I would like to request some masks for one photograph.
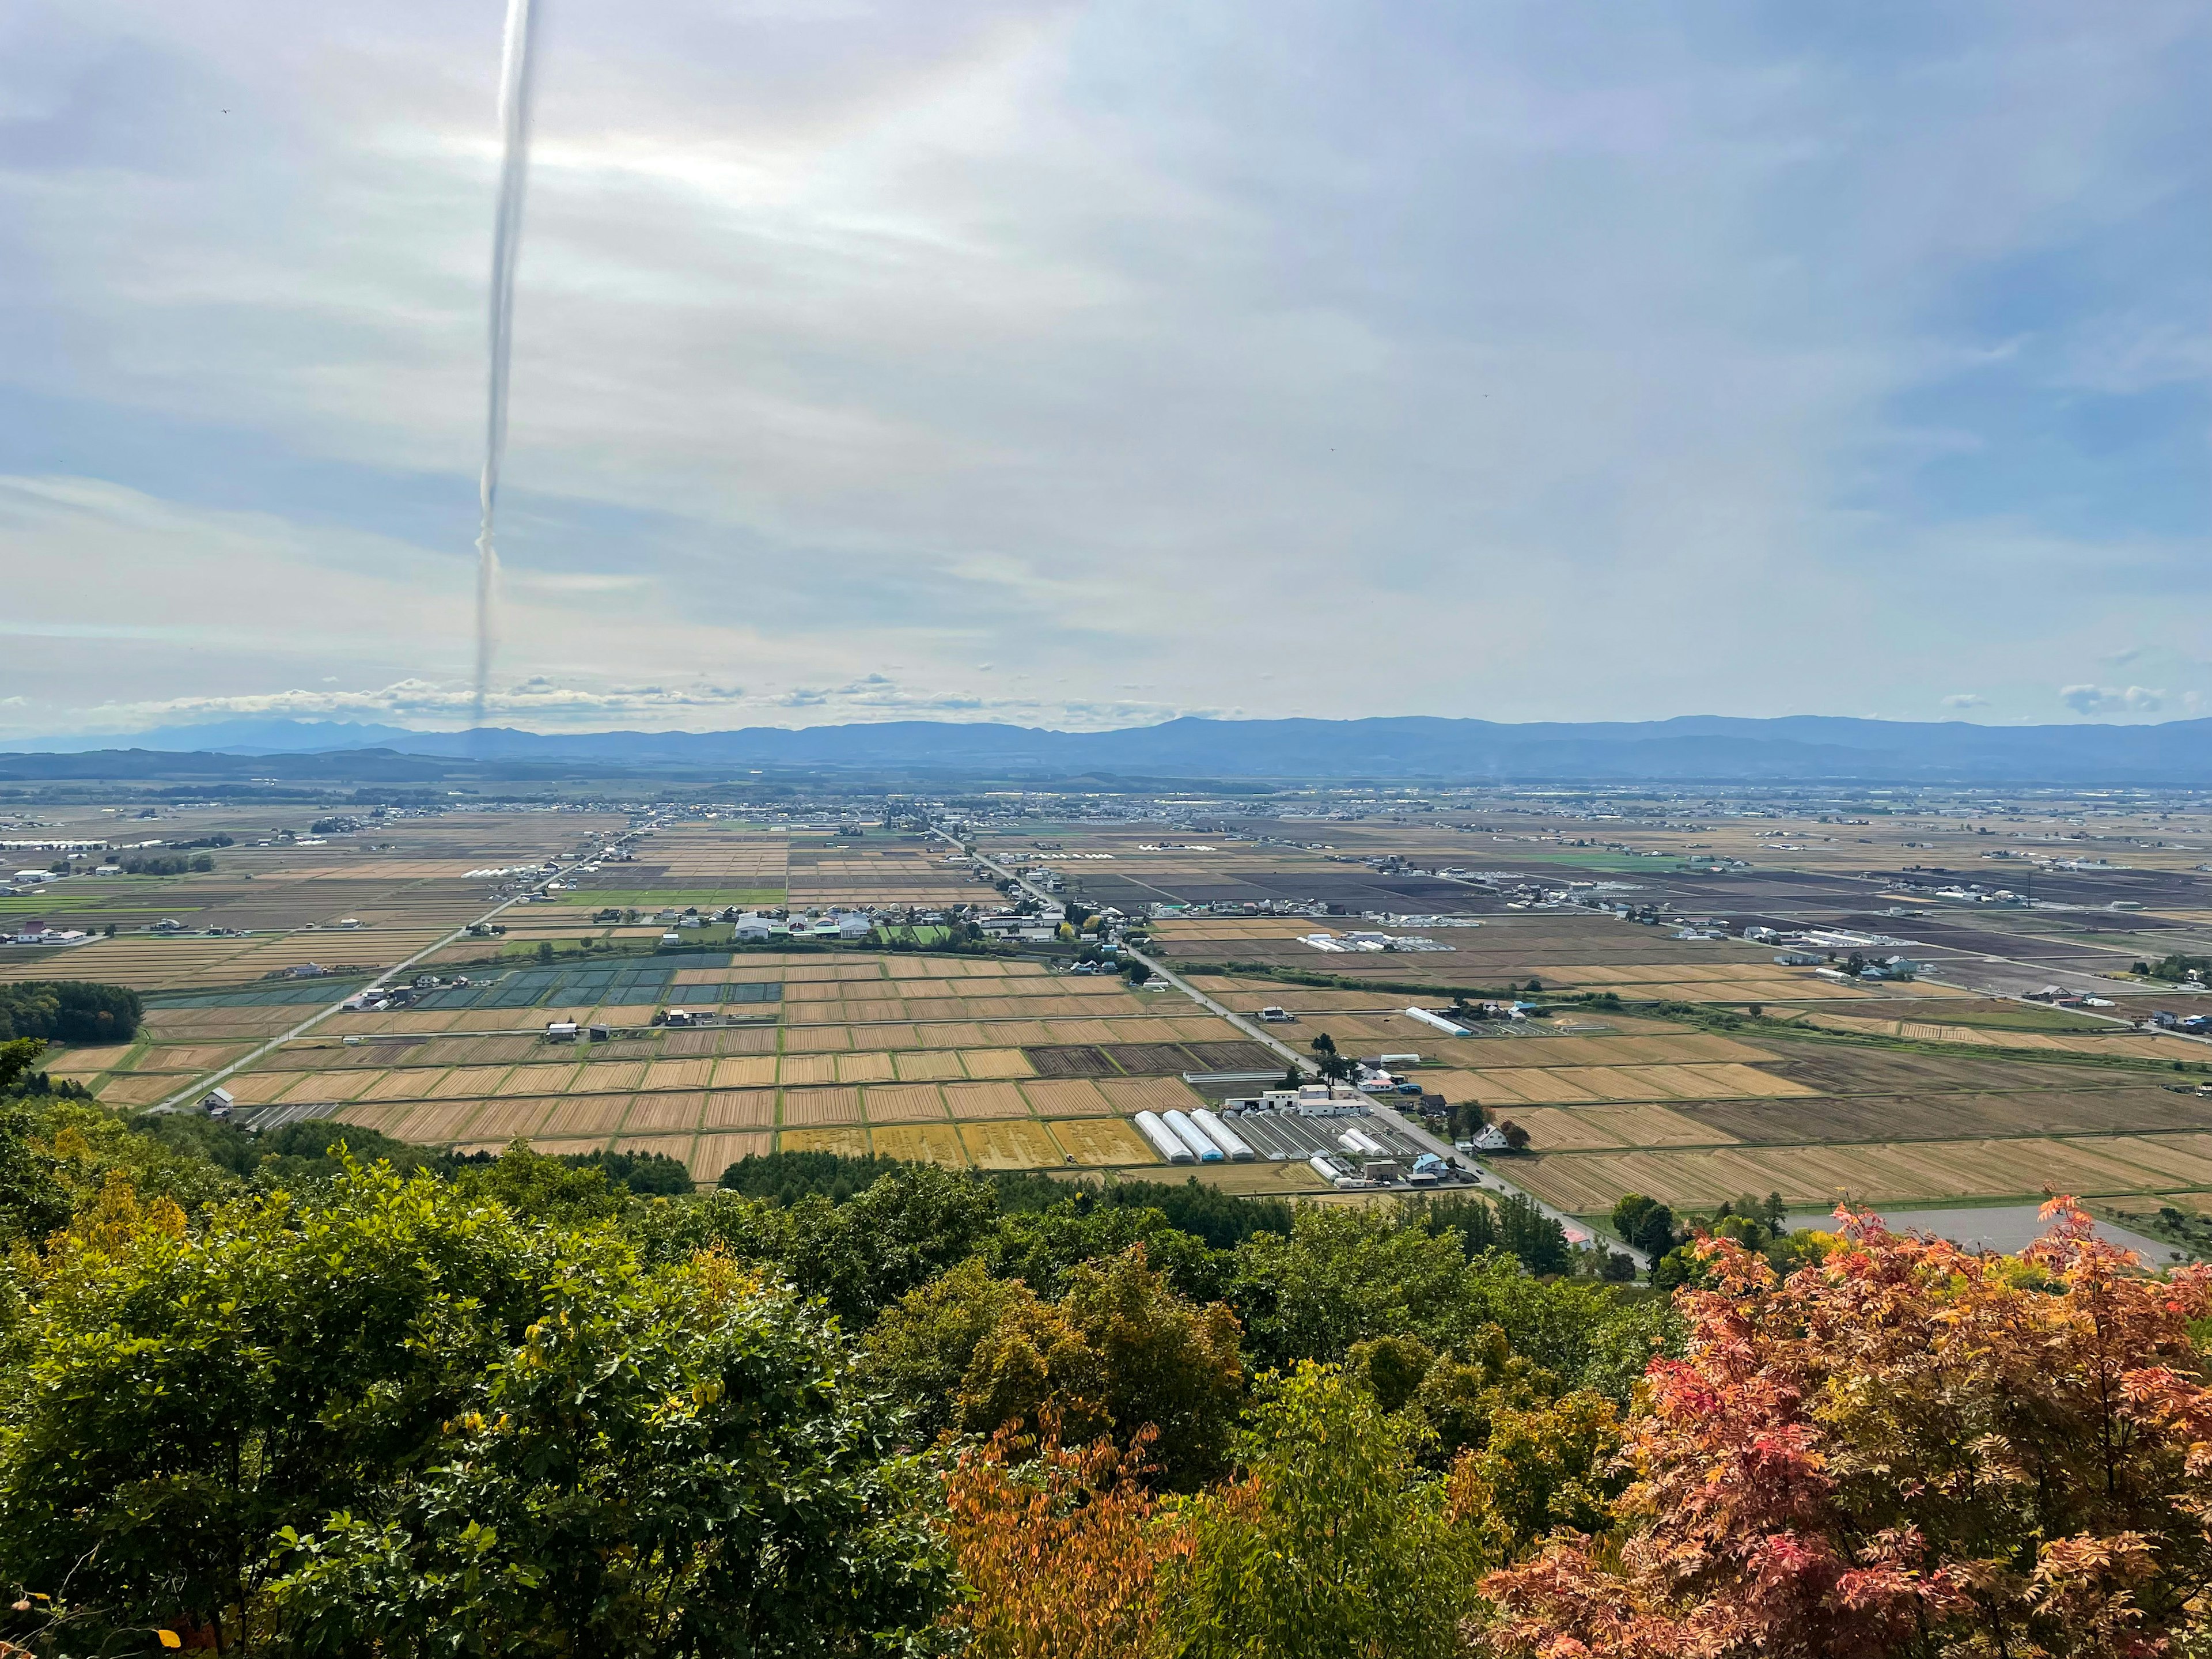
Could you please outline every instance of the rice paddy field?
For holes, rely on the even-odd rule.
[[[607,864],[560,896],[566,908],[754,907],[911,906],[926,908],[974,902],[979,890],[969,870],[946,863],[943,848],[915,835],[828,833],[720,820],[661,825],[636,841],[635,860]]]
[[[150,1006],[138,1042],[53,1055],[49,1067],[125,1109],[194,1097],[214,1076],[263,1121],[326,1116],[429,1146],[665,1152],[708,1184],[737,1158],[779,1148],[866,1152],[975,1169],[1160,1172],[1129,1118],[1228,1092],[1206,1075],[1280,1071],[1249,1022],[1265,1006],[1295,1016],[1263,1030],[1301,1052],[1324,1034],[1346,1055],[1419,1055],[1393,1066],[1448,1103],[1472,1102],[1528,1131],[1528,1152],[1495,1162],[1498,1173],[1566,1212],[1599,1217],[1629,1190],[1692,1209],[1751,1190],[1802,1205],[1991,1203],[2065,1189],[2119,1207],[2157,1200],[2212,1210],[2212,1101],[2196,1093],[2212,1048],[2189,1037],[2130,1030],[2125,1018],[2180,995],[2124,972],[2139,956],[2212,948],[2212,882],[2144,818],[2123,870],[2039,873],[2036,906],[1963,911],[1935,903],[1928,866],[2013,880],[1985,825],[1810,814],[1607,825],[1525,801],[1487,811],[1318,823],[1235,817],[1199,830],[1076,823],[980,834],[978,846],[1019,869],[1048,868],[1091,905],[1167,907],[1151,924],[1158,955],[1237,1019],[1174,991],[1140,992],[1030,957],[929,954],[936,933],[917,925],[912,950],[730,951],[708,929],[664,951],[662,915],[680,908],[993,905],[997,896],[935,839],[695,814],[672,819],[544,902],[502,910],[499,939],[455,937],[491,906],[497,875],[624,829],[627,815],[569,811],[453,811],[316,838],[302,810],[195,809],[158,829],[234,835],[200,876],[85,879],[9,902],[10,917],[118,931],[112,939],[0,957],[0,978],[82,976],[137,988]],[[1836,982],[1739,937],[1749,924],[1850,930],[1924,962],[1913,982]],[[1450,1037],[1405,1012],[1467,992],[1512,990],[1551,1012]],[[328,1012],[345,991],[405,963],[473,981],[383,1013]],[[1598,883],[1700,927],[1644,925],[1556,901],[1564,883]],[[1320,951],[1305,936],[1376,927],[1428,937],[1433,951]],[[1243,1191],[1315,1188],[1303,1165],[1206,1170],[1200,1177]],[[2100,992],[2105,1013],[2024,1004],[2021,991],[2073,977]],[[2055,809],[2049,820],[2004,819],[2007,838],[2075,842],[2085,831]],[[606,1026],[611,1040],[574,1046],[545,1040],[551,1020]],[[686,1029],[653,1023],[672,1010],[714,1022]]]
[[[722,953],[690,951],[652,957],[495,970],[395,1012],[337,1012],[223,1079],[239,1105],[286,1118],[326,1117],[425,1144],[495,1150],[519,1139],[550,1152],[609,1148],[666,1152],[709,1183],[736,1158],[773,1148],[856,1150],[981,1169],[1137,1167],[1157,1161],[1126,1120],[1138,1111],[1204,1104],[1180,1073],[1265,1064],[1272,1058],[1231,1024],[1187,1002],[1132,994],[1110,980],[1066,976],[1036,963],[882,953]],[[64,1072],[116,1106],[161,1102],[295,1024],[329,996],[320,986],[295,985],[157,997],[138,1044],[76,1054]],[[607,1025],[618,1035],[603,1043],[549,1042],[545,1024],[567,1018]],[[653,1014],[675,1008],[717,1019],[712,1027],[653,1026]]]
[[[1638,1000],[1701,1001],[1858,1001],[1873,994],[1860,987],[1820,979],[1809,969],[1776,967],[1771,951],[1727,939],[1692,943],[1606,917],[1514,915],[1486,917],[1480,927],[1436,928],[1425,935],[1449,949],[1408,952],[1320,952],[1304,939],[1317,931],[1341,932],[1356,924],[1314,919],[1213,917],[1167,920],[1155,925],[1162,954],[1170,963],[1238,964],[1454,989],[1519,991],[1534,980],[1544,992],[1610,990]]]

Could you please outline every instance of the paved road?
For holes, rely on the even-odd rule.
[[[1312,1062],[1264,1029],[1207,996],[1153,957],[1125,945],[1121,951],[1143,963],[1170,985],[1206,1009],[1273,1049],[1302,1072],[1312,1072]],[[1590,1231],[1577,1218],[1521,1188],[1480,1158],[1472,1158],[1480,1188],[1493,1194],[1522,1197],[1547,1216],[1577,1234]],[[1395,1116],[1393,1124],[1427,1151],[1446,1159],[1464,1158],[1453,1146],[1401,1116]],[[975,855],[980,861],[1042,902],[1057,906],[1060,897],[1034,886],[979,849]],[[1646,1255],[1618,1240],[1604,1239],[1610,1247],[1627,1254],[1641,1269],[1650,1266]],[[933,826],[933,832],[957,847],[959,841]]]
[[[349,992],[348,997],[320,1009],[299,1024],[273,1038],[226,1066],[200,1077],[187,1088],[160,1102],[152,1110],[175,1109],[196,1101],[223,1079],[241,1071],[311,1030],[342,1009],[353,994]],[[457,929],[380,975],[381,980],[392,980],[440,950],[468,935],[469,928],[489,921],[518,902],[522,895],[503,901],[473,921]]]

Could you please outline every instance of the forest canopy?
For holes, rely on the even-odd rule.
[[[0,1636],[35,1654],[153,1653],[181,1645],[281,1654],[1218,1656],[2153,1654],[2197,1644],[2212,1561],[2212,1407],[2201,1336],[2212,1302],[2201,1269],[2152,1276],[2059,1203],[2048,1238],[2020,1257],[1977,1257],[1844,1212],[1832,1231],[1774,1234],[1763,1201],[1663,1226],[1680,1289],[1621,1283],[1480,1199],[1346,1206],[1236,1200],[1196,1182],[1078,1185],[883,1162],[763,1158],[714,1192],[678,1191],[657,1164],[617,1156],[452,1158],[337,1124],[290,1124],[261,1137],[194,1115],[129,1118],[82,1100],[10,1092],[0,1104],[0,1570],[13,1603]],[[15,1045],[3,1091],[36,1062],[29,1042]],[[1662,1243],[1649,1203],[1626,1218]]]

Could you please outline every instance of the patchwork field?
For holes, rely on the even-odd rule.
[[[975,839],[1018,868],[1048,867],[1091,904],[1180,907],[1152,924],[1167,962],[1240,966],[1199,985],[1242,1016],[1280,1005],[1297,1017],[1267,1030],[1300,1052],[1324,1033],[1348,1056],[1419,1055],[1395,1064],[1425,1091],[1517,1123],[1531,1150],[1497,1168],[1564,1208],[1593,1213],[1632,1188],[1692,1206],[1747,1189],[1819,1205],[1843,1192],[1876,1201],[2033,1196],[2047,1185],[2112,1200],[2212,1197],[2212,1103],[2189,1092],[2212,1048],[2006,999],[2017,990],[2212,939],[2202,856],[2153,850],[2162,821],[2129,819],[2131,851],[2039,871],[2035,908],[1944,909],[1931,898],[1930,860],[1952,857],[1994,881],[2039,836],[2069,855],[2113,811],[2096,805],[1988,823],[1913,821],[1890,811],[1711,813],[1604,801],[1577,811],[1503,794],[1419,811],[1360,807],[1322,822],[1249,817],[1238,802],[1209,807],[1211,827],[997,822]],[[780,1147],[873,1152],[975,1168],[1154,1169],[1131,1115],[1200,1103],[1183,1074],[1277,1073],[1280,1054],[1183,995],[1050,971],[1036,960],[847,950],[732,952],[690,931],[683,951],[658,950],[671,911],[769,904],[991,905],[997,896],[939,842],[856,822],[714,811],[667,814],[547,902],[505,909],[502,939],[454,940],[429,965],[472,980],[392,1012],[334,1014],[225,1081],[264,1121],[326,1115],[428,1145],[665,1151],[709,1182],[734,1158]],[[92,977],[139,988],[153,1002],[138,1042],[52,1055],[48,1069],[127,1108],[180,1095],[488,910],[507,872],[575,855],[648,816],[530,809],[400,817],[317,835],[308,809],[254,806],[165,813],[161,835],[231,834],[198,875],[76,879],[5,901],[5,915],[118,932],[83,946],[0,957],[0,977]],[[1835,983],[1738,936],[1750,922],[1901,940],[1929,969],[1915,983]],[[1403,1012],[1458,990],[1511,991],[1557,1013],[1451,1038]],[[1302,936],[1374,926],[1432,939],[1439,951],[1319,951]],[[1562,898],[1594,884],[1666,915],[1644,926]],[[1673,1006],[1757,1005],[1778,1018],[1716,1031]],[[1310,1172],[1276,1165],[1207,1172],[1225,1185],[1281,1191]],[[556,1018],[610,1027],[614,1040],[574,1048],[543,1041]],[[2131,1012],[2181,994],[2102,983]],[[264,977],[308,962],[336,971],[315,981]],[[672,1010],[714,1022],[686,1030],[651,1023]],[[1314,987],[1269,975],[1286,969],[1345,982]],[[915,944],[945,939],[917,918]]]
[[[1231,1025],[1185,1000],[1132,995],[1110,981],[1054,975],[1036,962],[863,953],[687,952],[489,970],[402,1010],[335,1015],[223,1080],[238,1103],[289,1119],[325,1116],[414,1141],[477,1149],[518,1139],[567,1151],[612,1146],[667,1152],[709,1182],[735,1158],[767,1148],[853,1147],[986,1169],[1151,1166],[1156,1157],[1121,1117],[1205,1103],[1177,1073],[1273,1059]],[[331,994],[316,985],[276,985],[166,998],[149,1012],[143,1042],[76,1055],[76,1075],[112,1104],[146,1105],[252,1052],[248,1039],[290,1028]],[[543,1029],[554,1018],[610,1025],[611,1042],[549,1043]],[[650,1024],[657,1012],[681,1008],[728,1022],[684,1030]]]
[[[1514,1163],[1516,1182],[1565,1209],[1589,1214],[1606,1211],[1623,1192],[1639,1192],[1677,1206],[1707,1206],[1741,1194],[1777,1192],[1793,1205],[1826,1205],[1843,1198],[1874,1204],[1945,1198],[2037,1197],[2048,1188],[2088,1198],[2182,1188],[2212,1188],[2212,1133],[2107,1138],[1927,1141],[1829,1147],[1733,1148],[1688,1152],[1664,1150],[1548,1156]]]

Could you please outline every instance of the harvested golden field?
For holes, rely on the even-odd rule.
[[[894,1055],[896,1074],[901,1082],[925,1082],[961,1079],[966,1077],[958,1050],[912,1052]]]
[[[629,1112],[619,1125],[623,1133],[630,1134],[687,1133],[699,1127],[707,1097],[698,1092],[684,1091],[657,1094],[641,1094],[630,1098]]]
[[[764,1089],[735,1091],[719,1090],[708,1094],[702,1118],[702,1130],[712,1131],[773,1127],[776,1115],[776,1091]]]
[[[488,1102],[471,1121],[471,1132],[474,1137],[490,1139],[495,1145],[502,1145],[512,1138],[530,1136],[546,1118],[557,1103],[550,1098],[538,1098]],[[355,1108],[341,1115],[349,1121],[366,1121],[354,1115],[362,1109]]]
[[[1813,1013],[1804,1022],[1824,1029],[1911,1040],[2021,1051],[2068,1053],[2111,1058],[2197,1062],[2212,1056],[2205,1045],[2181,1037],[2127,1031],[2115,1027],[2105,1032],[2043,1032],[1907,1020]]]
[[[1109,1079],[1101,1080],[1097,1085],[1113,1110],[1128,1116],[1146,1109],[1162,1113],[1179,1109],[1187,1111],[1206,1104],[1206,1101],[1178,1079],[1164,1078]]]
[[[1035,1068],[1026,1055],[1019,1048],[971,1048],[962,1051],[961,1059],[968,1077],[978,1079],[1021,1079],[1034,1076]]]
[[[402,1139],[434,1145],[459,1139],[478,1109],[478,1102],[456,1104],[426,1103],[412,1106],[393,1119],[388,1133]]]
[[[1626,1192],[1639,1192],[1676,1206],[1708,1206],[1740,1194],[1778,1191],[1791,1203],[1826,1205],[1846,1194],[1855,1200],[1884,1203],[1975,1197],[2038,1196],[2046,1188],[2086,1197],[2136,1193],[2187,1185],[2212,1186],[2212,1139],[2192,1136],[2148,1136],[2110,1139],[2033,1139],[1921,1142],[1886,1145],[1727,1149],[1694,1152],[1555,1152],[1531,1160],[1513,1159],[1510,1172],[1516,1182],[1562,1207],[1586,1214],[1603,1211]]]
[[[872,1123],[893,1123],[943,1120],[948,1115],[941,1091],[934,1085],[872,1085],[866,1091],[868,1120]]]
[[[787,1054],[778,1064],[777,1079],[786,1086],[810,1086],[832,1084],[838,1081],[842,1055]]]
[[[1518,1068],[1472,1072],[1474,1097],[1485,1101],[1552,1104],[1602,1100],[1680,1100],[1723,1097],[1777,1098],[1812,1096],[1820,1091],[1807,1085],[1745,1065],[1720,1064],[1694,1066],[1652,1066]]]
[[[1109,1116],[1115,1109],[1094,1083],[1083,1079],[1029,1080],[1018,1087],[1041,1117]]]
[[[1655,1103],[1571,1108],[1538,1107],[1516,1110],[1511,1119],[1529,1133],[1532,1149],[1538,1152],[1711,1145],[1734,1139],[1697,1120]]]
[[[143,1076],[129,1073],[113,1073],[99,1084],[94,1092],[102,1103],[112,1106],[149,1106],[188,1086],[190,1079],[181,1076]]]
[[[890,1082],[896,1079],[892,1054],[883,1052],[864,1052],[832,1056],[836,1081],[848,1084]]]
[[[1139,1133],[1122,1119],[1103,1118],[1053,1120],[1047,1125],[1060,1146],[1079,1164],[1097,1168],[1158,1164],[1158,1156]]]
[[[54,1078],[82,1080],[119,1067],[137,1047],[133,1043],[125,1043],[70,1048],[41,1057],[40,1068]],[[235,1053],[246,1052],[249,1045],[235,1045]]]
[[[1018,1086],[1010,1082],[972,1082],[944,1085],[945,1102],[956,1119],[969,1120],[1030,1115],[1029,1104]]]
[[[1064,1155],[1043,1124],[1033,1119],[1024,1118],[981,1121],[965,1121],[959,1126],[958,1134],[974,1166],[985,1170],[1006,1170],[1050,1167],[1064,1163]]]
[[[702,1058],[650,1062],[647,1066],[643,1086],[649,1089],[677,1088],[702,1089],[709,1086],[714,1063]]]
[[[787,1127],[854,1124],[861,1122],[861,1090],[843,1087],[783,1091],[781,1100],[781,1121]]]
[[[952,1169],[967,1168],[967,1158],[958,1134],[951,1125],[913,1125],[875,1128],[872,1133],[874,1151],[878,1156],[931,1163]],[[792,1146],[792,1137],[787,1131],[784,1138],[785,1150],[804,1150]]]
[[[619,1127],[629,1109],[629,1097],[617,1096],[574,1096],[560,1098],[537,1132],[543,1135],[610,1135]]]
[[[856,1128],[787,1128],[779,1134],[779,1150],[798,1152],[811,1151],[827,1152],[847,1157],[866,1157],[870,1150],[867,1131]]]

